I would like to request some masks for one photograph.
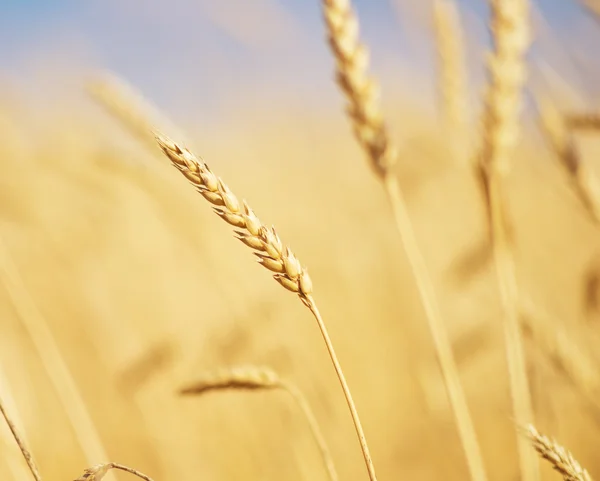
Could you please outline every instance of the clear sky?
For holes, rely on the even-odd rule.
[[[195,92],[194,102],[207,106],[219,102],[234,102],[248,91],[262,92],[275,89],[308,97],[331,83],[332,63],[324,41],[324,31],[318,0],[0,0],[0,72],[34,85],[40,71],[68,72],[106,68],[127,79],[153,98],[182,107],[183,97],[175,94]],[[434,57],[429,30],[430,0],[355,0],[365,40],[372,48],[374,70],[386,74],[397,83],[400,70],[428,71]],[[542,12],[549,26],[540,38],[540,45],[573,70],[588,68],[586,59],[564,61],[570,51],[569,40],[597,28],[595,23],[585,19],[574,0],[537,0],[536,15]],[[473,53],[478,51],[487,38],[484,22],[487,8],[485,0],[459,0],[463,21],[469,32]],[[44,88],[43,81],[34,88]]]

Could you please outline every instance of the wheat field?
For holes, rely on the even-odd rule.
[[[378,479],[529,481],[544,479],[590,480],[600,469],[597,445],[600,416],[600,334],[600,192],[597,188],[598,120],[591,94],[561,71],[553,36],[534,1],[493,0],[483,18],[449,0],[435,0],[422,9],[397,0],[398,29],[412,22],[418,39],[426,38],[435,78],[386,67],[373,44],[371,65],[363,50],[373,36],[346,0],[322,0],[318,36],[326,62],[311,74],[326,86],[322,102],[302,103],[286,85],[271,96],[269,72],[262,90],[253,78],[245,90],[229,94],[224,80],[221,115],[178,116],[162,98],[160,110],[135,112],[136,102],[159,104],[132,84],[122,99],[101,87],[129,80],[98,62],[92,69],[43,70],[21,84],[18,76],[0,75],[0,315],[0,399],[29,447],[44,481],[75,480],[91,466],[112,462],[136,468],[156,481],[368,479],[349,407],[315,319],[323,319],[352,394]],[[1,424],[0,481],[24,481],[32,476],[7,425]],[[226,25],[240,41],[259,49],[277,32],[272,25],[261,34],[239,19]],[[248,246],[287,291],[256,265]],[[492,25],[492,43],[478,43],[480,32]],[[222,26],[224,12],[215,7],[208,21]],[[101,474],[121,481],[130,475],[117,470]],[[254,211],[260,218],[264,231],[247,223]],[[588,44],[578,37],[572,43],[588,56]],[[199,156],[192,165],[179,145]],[[176,86],[179,74],[173,70],[169,85]],[[590,67],[585,83],[597,82]],[[524,58],[534,39],[536,51]]]

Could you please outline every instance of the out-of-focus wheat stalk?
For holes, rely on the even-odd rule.
[[[442,113],[443,114],[444,136],[452,142],[453,153],[457,162],[468,162],[468,156],[465,148],[467,141],[466,134],[468,105],[466,88],[467,84],[464,54],[464,44],[459,11],[454,0],[435,0],[433,5],[434,21],[434,28],[438,57],[438,88]]]
[[[378,85],[367,73],[368,61],[368,49],[360,42],[358,21],[349,0],[322,0],[329,44],[335,58],[337,82],[347,98],[347,112],[351,120],[355,135],[360,145],[367,153],[371,166],[382,182],[390,202],[398,230],[415,278],[447,392],[454,415],[472,479],[482,481],[487,478],[479,444],[458,373],[447,332],[441,315],[433,284],[417,241],[412,223],[396,177],[391,170],[397,159],[397,151],[393,145],[384,122],[378,99]]]
[[[523,333],[551,363],[556,370],[586,399],[597,409],[600,410],[600,375],[595,359],[563,329],[559,321],[550,318],[549,315],[529,301],[521,299],[521,328]]]
[[[529,424],[525,430],[527,436],[535,449],[541,457],[550,462],[553,468],[562,475],[565,481],[593,481],[588,472],[577,462],[571,453],[554,441],[540,434],[533,425]]]
[[[195,383],[181,390],[180,393],[185,395],[196,394],[202,394],[215,390],[260,390],[279,389],[288,393],[302,411],[321,454],[324,463],[331,481],[338,481],[339,478],[329,448],[314,414],[306,398],[298,387],[288,381],[284,381],[272,370],[264,367],[256,366],[239,366],[228,369],[222,369],[214,373],[210,373]]]
[[[134,469],[124,465],[113,462],[98,464],[84,470],[84,473],[74,481],[101,481],[104,477],[108,475],[110,470],[120,470],[129,473],[146,481],[154,481],[152,478]]]
[[[593,222],[600,223],[600,184],[597,178],[582,159],[576,145],[573,133],[574,129],[590,127],[590,119],[583,117],[574,117],[565,119],[549,99],[538,96],[538,108],[544,130],[564,170],[568,175],[573,189],[583,205]]]
[[[25,441],[17,429],[11,417],[8,413],[2,399],[0,399],[0,411],[10,430],[18,446],[22,453],[33,476],[36,481],[42,481],[42,479],[37,466]]]
[[[480,159],[479,171],[485,195],[496,270],[502,303],[505,344],[513,409],[517,422],[522,425],[532,420],[533,413],[529,389],[524,349],[520,331],[519,296],[515,262],[512,249],[503,188],[503,182],[510,169],[510,162],[518,139],[520,126],[519,118],[522,105],[522,91],[527,77],[525,58],[530,42],[529,5],[528,0],[491,0],[491,25],[493,49],[488,61],[489,83],[485,98],[485,106],[483,120],[483,146]],[[522,438],[518,436],[517,443],[522,481],[536,481],[539,477],[539,464]]]
[[[6,461],[15,481],[20,481],[26,479],[28,475],[26,465],[19,457],[16,458],[11,455],[11,450],[17,452],[17,448],[24,454],[21,447],[28,445],[26,434],[24,431],[15,442],[14,431],[10,431],[10,423],[7,430],[2,430],[0,437],[5,446],[2,450],[5,455]],[[1,365],[0,366],[0,404],[3,399],[3,408],[6,413],[13,413],[9,416],[14,425],[24,425],[21,419],[9,385]],[[31,465],[27,462],[27,465],[31,471]],[[28,458],[25,458],[26,463]]]
[[[99,434],[96,429],[75,381],[72,376],[49,327],[44,317],[37,307],[14,264],[4,240],[0,236],[0,281],[5,287],[24,328],[30,337],[50,380],[53,385],[86,458],[90,464],[99,459],[108,459]],[[109,474],[111,481],[115,478]]]

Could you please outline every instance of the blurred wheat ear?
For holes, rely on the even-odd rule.
[[[595,130],[599,127],[595,123],[598,119],[594,116],[587,116],[583,115],[566,117],[558,110],[549,99],[538,94],[537,105],[543,129],[564,171],[567,175],[574,191],[592,221],[600,225],[600,184],[597,178],[583,160],[577,147],[574,134],[575,130],[591,129]]]
[[[467,75],[465,66],[463,32],[461,26],[459,8],[454,0],[434,0],[433,10],[434,16],[434,29],[438,58],[438,89],[442,114],[444,133],[449,137],[454,162],[468,165],[469,157],[466,148],[468,143],[467,134],[467,115],[468,111],[467,92]]]
[[[540,434],[533,425],[529,424],[524,430],[526,435],[535,449],[541,457],[550,462],[553,468],[562,475],[565,481],[593,481],[588,472],[578,463],[571,453],[554,441]]]
[[[288,393],[301,410],[308,424],[314,439],[321,453],[322,458],[328,473],[330,481],[338,481],[339,477],[328,446],[314,413],[302,391],[291,382],[282,380],[273,370],[258,366],[239,366],[210,373],[193,384],[179,391],[184,395],[201,395],[212,391],[231,390],[270,390],[275,389],[282,390]]]
[[[512,238],[506,203],[505,180],[511,169],[511,162],[520,132],[520,114],[522,106],[522,92],[527,76],[525,56],[530,44],[529,0],[492,0],[490,27],[492,35],[493,48],[488,59],[488,87],[484,98],[483,131],[483,143],[479,159],[478,172],[488,217],[488,224],[502,307],[506,357],[508,366],[511,398],[514,415],[518,423],[522,425],[532,420],[533,414],[528,382],[525,355],[520,329],[520,302],[515,263],[512,247]],[[539,477],[539,466],[522,437],[516,437],[522,481],[536,481]]]
[[[456,364],[433,284],[415,234],[408,210],[393,169],[398,157],[397,150],[390,137],[384,121],[378,96],[378,85],[368,74],[368,50],[359,38],[359,26],[357,18],[349,0],[323,0],[322,4],[329,44],[336,62],[336,79],[347,100],[346,109],[357,141],[367,155],[371,167],[382,183],[390,203],[396,225],[416,282],[436,354],[443,376],[445,386],[455,418],[471,478],[475,481],[485,481],[487,477],[478,440],[460,380]]]

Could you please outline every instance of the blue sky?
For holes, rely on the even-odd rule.
[[[195,93],[193,102],[208,107],[225,102],[248,101],[248,91],[255,92],[257,99],[266,92],[272,95],[291,93],[308,101],[331,83],[332,62],[324,40],[324,32],[318,0],[0,0],[0,76],[5,73],[38,89],[47,88],[43,75],[52,70],[82,73],[94,69],[108,69],[125,78],[159,103],[167,102],[175,108],[198,107],[190,104],[190,92]],[[365,41],[371,47],[374,71],[388,73],[390,86],[402,80],[400,72],[408,68],[425,71],[432,66],[433,53],[427,30],[429,0],[355,0]],[[594,23],[586,20],[573,0],[545,0],[536,2],[553,31],[552,38],[541,39],[539,43],[567,68],[570,47],[568,41],[582,32],[582,25],[591,33]],[[471,42],[476,50],[487,37],[484,24],[487,6],[485,0],[458,0],[466,23],[472,29]],[[580,59],[577,68],[587,68],[585,59]]]

